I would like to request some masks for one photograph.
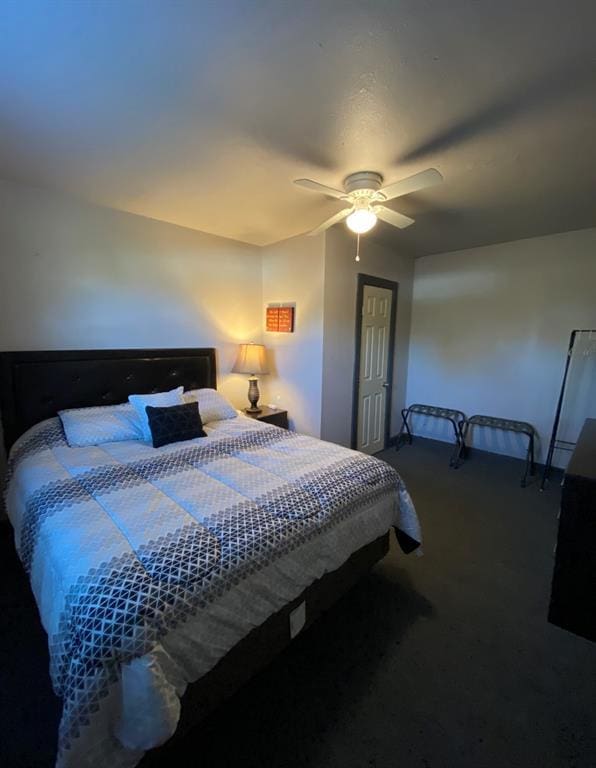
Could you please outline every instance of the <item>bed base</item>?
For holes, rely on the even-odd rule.
[[[254,629],[222,658],[211,671],[194,683],[190,684],[182,699],[181,717],[175,735],[163,746],[149,752],[139,765],[140,768],[150,768],[152,761],[189,734],[191,730],[267,665],[290,644],[290,614],[304,601],[306,606],[306,619],[302,632],[356,584],[389,550],[389,531],[382,536],[358,550],[339,568],[326,574],[304,590],[301,595],[274,614],[260,626]]]

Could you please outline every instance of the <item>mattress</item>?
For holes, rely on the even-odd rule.
[[[180,699],[188,683],[203,676],[241,639],[324,574],[339,567],[354,552],[394,526],[404,549],[414,549],[422,541],[413,504],[397,472],[384,462],[354,451],[240,416],[206,425],[207,437],[154,449],[149,443],[133,440],[80,448],[69,448],[58,417],[34,426],[14,444],[9,460],[6,502],[18,553],[29,576],[49,642],[52,685],[64,704],[58,737],[57,767],[133,767],[147,750],[164,742],[174,733],[180,712]]]

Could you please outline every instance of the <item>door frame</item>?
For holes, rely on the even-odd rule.
[[[359,398],[359,381],[361,354],[362,306],[364,289],[365,285],[387,289],[392,292],[392,300],[390,320],[387,381],[388,385],[386,400],[384,448],[388,448],[390,437],[390,430],[392,399],[396,318],[398,291],[399,283],[363,273],[357,273],[355,349],[353,384],[351,444],[351,449],[357,449],[358,416]]]

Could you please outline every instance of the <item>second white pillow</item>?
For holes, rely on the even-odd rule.
[[[187,391],[184,395],[185,402],[198,401],[201,419],[204,424],[214,421],[233,418],[238,415],[236,410],[226,398],[214,389],[206,388]]]
[[[133,406],[138,417],[144,440],[151,441],[152,439],[147,415],[145,410],[146,406],[161,407],[183,404],[183,387],[181,386],[168,392],[139,395],[130,395],[128,399]]]

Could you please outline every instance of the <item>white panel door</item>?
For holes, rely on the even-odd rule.
[[[364,284],[363,292],[359,385],[357,446],[358,450],[372,454],[385,448],[385,418],[387,403],[389,347],[392,294],[391,290]]]

